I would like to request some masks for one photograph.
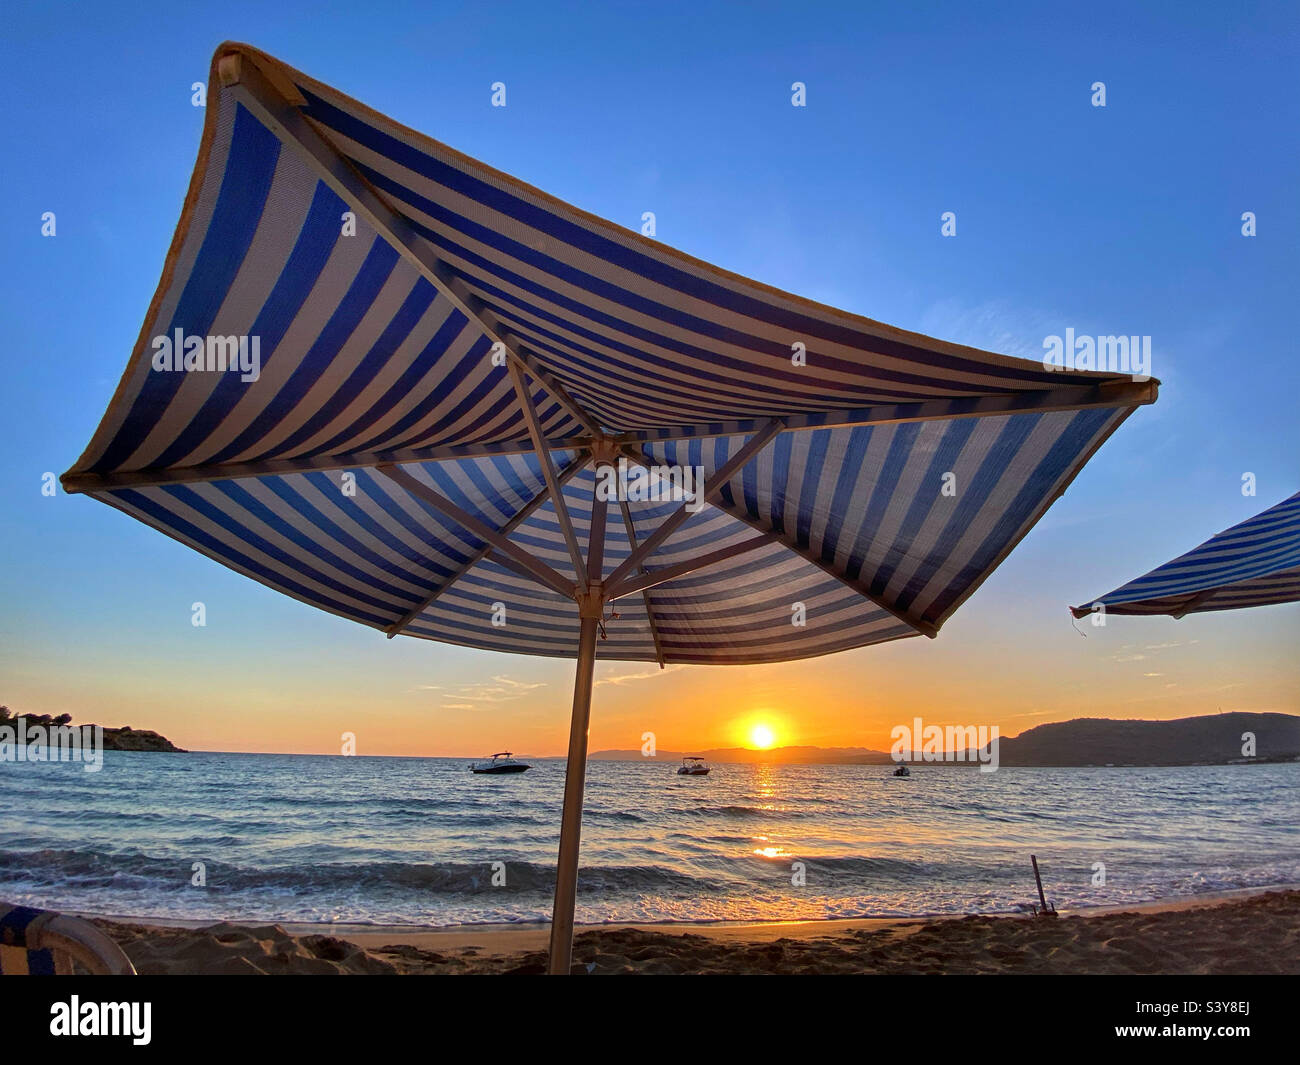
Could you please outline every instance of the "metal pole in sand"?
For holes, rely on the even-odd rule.
[[[1041,905],[1040,915],[1055,915],[1055,911],[1049,909],[1046,901],[1039,870],[1036,855],[1031,854],[1031,860],[1036,881],[1038,893]]]

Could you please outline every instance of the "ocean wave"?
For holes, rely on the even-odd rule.
[[[556,881],[552,865],[503,859],[498,869],[493,862],[436,864],[388,861],[364,863],[336,862],[254,868],[213,861],[204,863],[206,890],[211,893],[268,892],[302,894],[333,891],[417,894],[466,894],[496,891],[507,893],[552,893]],[[106,853],[92,850],[47,849],[27,852],[0,851],[0,882],[24,885],[25,890],[70,885],[109,888],[129,883],[134,889],[149,886],[161,891],[191,891],[192,864],[188,858],[163,858],[134,853]],[[684,889],[701,891],[717,885],[690,873],[660,865],[611,865],[580,868],[579,883],[582,890],[632,893]]]
[[[816,815],[806,811],[732,804],[727,805],[704,805],[693,807],[673,807],[664,812],[669,815],[697,818],[714,817],[740,819],[761,818],[771,820],[789,820],[806,819]]]
[[[1048,892],[1059,906],[1127,902],[1191,892],[1291,882],[1300,878],[1300,766],[1160,770],[1016,770],[921,774],[905,787],[872,785],[874,774],[850,767],[728,767],[688,787],[628,764],[592,762],[584,825],[578,909],[581,921],[734,920],[1004,910],[1037,898],[1027,855],[1037,853]],[[108,763],[103,774],[7,772],[0,766],[0,899],[90,912],[184,917],[449,923],[542,919],[550,912],[563,771],[480,788],[462,770],[423,760],[142,754]],[[190,887],[195,860],[206,862],[207,890]],[[1094,888],[1092,864],[1106,861],[1108,885]],[[505,862],[505,886],[492,887],[492,861]],[[802,863],[807,883],[799,887],[794,862]]]

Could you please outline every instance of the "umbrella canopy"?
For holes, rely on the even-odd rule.
[[[1300,492],[1272,507],[1220,533],[1190,551],[1086,605],[1070,608],[1077,619],[1103,607],[1107,614],[1134,615],[1168,615],[1178,619],[1187,614],[1285,603],[1300,600]]]
[[[759,285],[587,214],[404,127],[250,47],[228,43],[216,52],[198,163],[159,287],[116,395],[85,453],[63,479],[66,490],[90,494],[241,573],[313,606],[387,632],[494,650],[578,659],[552,946],[552,969],[567,972],[592,670],[595,658],[720,665],[791,660],[937,631],[1060,495],[1096,449],[1138,405],[1154,401],[1158,383],[1113,373],[1069,372],[919,336]],[[650,471],[695,492],[646,492]]]

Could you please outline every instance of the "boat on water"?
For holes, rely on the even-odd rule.
[[[521,773],[531,768],[530,765],[514,759],[511,752],[500,752],[491,755],[489,760],[485,762],[471,763],[469,769],[476,774],[484,774],[499,775]]]
[[[675,772],[679,775],[702,776],[709,774],[711,768],[701,757],[690,756],[684,758]]]
[[[911,777],[910,769],[905,765],[899,765],[891,775],[895,777]]]

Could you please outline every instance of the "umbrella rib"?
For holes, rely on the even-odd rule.
[[[490,547],[487,553],[489,559],[519,577],[544,586],[549,587],[541,582],[539,578],[510,557],[505,555],[497,547]]]
[[[1170,616],[1177,620],[1181,620],[1185,615],[1193,611],[1218,592],[1222,590],[1222,586],[1213,586],[1193,595],[1175,612],[1171,611]]]
[[[589,414],[545,368],[535,355],[531,354],[521,342],[507,350],[513,353],[512,365],[522,367],[591,435],[600,436],[602,431],[597,420]],[[493,322],[498,321],[491,311],[470,293],[468,298],[481,310],[481,317]],[[500,330],[502,336],[519,341],[518,336],[501,325]],[[457,278],[455,284],[462,283]]]
[[[67,473],[61,479],[62,486],[69,494],[119,488],[142,488],[179,484],[373,468],[383,465],[491,457],[531,452],[535,447],[531,441],[516,443],[410,449],[362,455],[335,455],[267,460],[243,463],[122,471],[104,474],[89,472]],[[588,436],[549,439],[546,446],[553,450],[580,450],[591,442]]]
[[[579,592],[585,593],[588,586],[587,567],[575,534],[568,509],[557,481],[553,463],[522,371],[517,365],[511,364],[509,370],[518,400],[530,433],[545,482],[550,491],[556,512],[574,568]]]
[[[608,590],[609,597],[613,599],[625,596],[663,584],[725,560],[747,553],[761,547],[770,546],[773,541],[771,537],[761,534],[677,564],[647,571],[641,566],[641,576],[626,580]]]
[[[339,151],[330,138],[317,127],[265,75],[251,56],[234,52],[221,58],[218,71],[222,84],[308,166],[311,171],[354,208],[370,226],[490,340],[506,353],[510,364],[526,367],[566,411],[592,435],[599,435],[598,425],[532,358],[524,355],[510,342],[495,315],[432,249],[432,244],[417,234],[412,226]]]
[[[828,564],[793,545],[772,530],[765,527],[749,516],[711,499],[711,504],[724,513],[756,530],[761,535],[793,552],[819,568],[874,604],[879,608],[923,635],[934,639],[939,629],[930,623],[914,619],[902,613],[871,592],[860,583],[833,569]],[[624,447],[623,452],[632,461],[649,468],[644,459],[633,450]]]
[[[610,575],[607,584],[614,587],[625,579],[632,570],[643,562],[696,511],[688,510],[689,504],[683,503],[681,507],[661,523]],[[746,444],[722,465],[710,479],[717,487],[711,488],[704,496],[704,502],[710,502],[732,476],[784,429],[784,423],[778,419],[772,419],[765,423]],[[647,465],[639,455],[628,455],[642,465]]]
[[[1066,389],[1004,396],[882,406],[824,413],[790,415],[782,418],[787,431],[946,420],[1004,414],[1058,411],[1147,404],[1156,399],[1157,385],[1153,382]],[[60,478],[65,491],[72,493],[127,487],[141,488],[171,484],[371,467],[385,463],[429,461],[521,453],[535,449],[530,440],[473,445],[442,446],[375,453],[275,459],[236,464],[101,473],[72,472]],[[665,440],[684,440],[750,433],[764,423],[760,418],[698,426],[680,426],[617,434],[618,443],[635,445]],[[560,398],[561,386],[550,380],[534,359],[521,352],[518,359],[535,379],[571,412],[582,409],[571,397]],[[554,450],[572,449],[588,442],[588,436],[548,439],[547,448]],[[589,417],[583,412],[584,427],[593,435],[599,435]]]
[[[649,588],[642,589],[642,596],[658,662],[662,669],[666,667],[666,659],[662,646]],[[636,552],[638,541],[629,506],[624,498],[619,501],[627,537],[632,550]],[[637,569],[640,574],[646,574],[645,565],[638,564]]]
[[[837,571],[826,563],[792,544],[783,537],[757,523],[754,519],[729,507],[714,503],[723,512],[759,531],[768,535],[775,541],[834,577],[896,619],[929,638],[934,638],[938,632],[936,625],[908,616],[889,604],[881,597],[869,591],[860,581],[856,581]]]
[[[420,481],[408,472],[394,466],[386,465],[377,467],[377,471],[487,542],[493,550],[499,552],[530,573],[542,583],[565,597],[575,598],[575,586],[546,563],[521,549],[492,527],[464,510],[429,486]]]
[[[486,544],[480,548],[427,597],[394,625],[385,630],[390,639],[399,634],[427,609],[475,565],[492,552],[492,545]],[[550,498],[550,488],[546,485],[497,531],[503,536],[507,536]],[[584,451],[561,470],[557,478],[558,483],[562,486],[585,467],[588,461],[588,454]],[[528,579],[535,579],[531,573],[527,573]]]
[[[1096,407],[1136,406],[1154,402],[1159,394],[1157,381],[1117,382],[988,396],[946,398],[827,411],[808,411],[780,415],[788,431],[949,420],[1020,413],[1044,413],[1081,410]],[[755,431],[765,421],[762,416],[704,425],[685,425],[619,433],[616,438],[619,444],[635,444],[744,434]]]

